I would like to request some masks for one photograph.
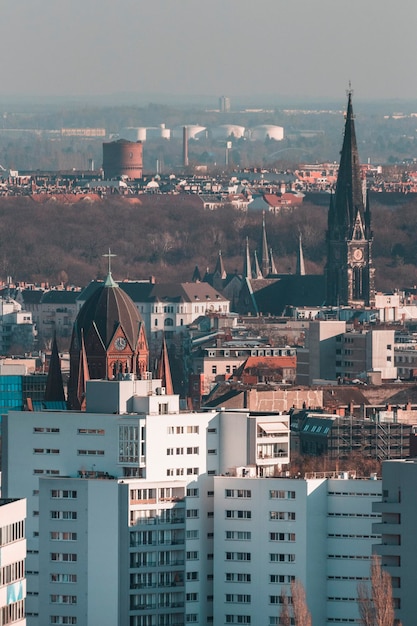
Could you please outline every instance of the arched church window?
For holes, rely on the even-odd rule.
[[[164,322],[165,327],[166,326],[169,326],[170,327],[174,325],[173,319],[171,318],[166,318]]]

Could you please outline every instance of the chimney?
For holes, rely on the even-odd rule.
[[[188,154],[188,127],[184,125],[183,130],[183,165],[184,167],[188,167],[189,163]]]

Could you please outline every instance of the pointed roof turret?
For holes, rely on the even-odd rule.
[[[340,238],[350,237],[358,210],[363,217],[364,211],[364,203],[361,176],[359,157],[356,138],[354,118],[352,104],[352,91],[349,87],[348,94],[348,103],[347,108],[343,143],[337,180],[334,202],[334,208],[331,216],[329,210],[329,220],[338,231]]]
[[[262,229],[261,248],[260,252],[261,252],[260,258],[261,258],[261,268],[263,276],[267,276],[269,272],[269,252],[267,240],[265,220],[265,213],[263,210],[262,215]]]
[[[89,371],[86,352],[85,348],[84,337],[84,333],[81,329],[81,343],[80,352],[79,367],[78,376],[77,395],[77,399],[79,404],[79,408],[82,412],[86,410],[86,384],[89,379],[90,381]]]
[[[256,279],[262,279],[263,277],[263,275],[259,265],[256,249],[254,252],[254,262],[253,277]]]
[[[196,264],[192,277],[192,282],[201,282],[201,275],[198,267]]]
[[[167,395],[171,395],[174,393],[168,353],[165,336],[163,338],[160,356],[157,367],[156,378],[161,379],[162,385],[165,389]]]
[[[245,252],[243,269],[242,273],[242,277],[251,279],[252,277],[252,272],[250,256],[249,244],[248,237],[246,237],[246,241]]]
[[[65,398],[61,366],[56,337],[56,333],[54,333],[53,341],[46,385],[44,401],[59,402],[65,402]]]
[[[269,258],[270,274],[274,275],[279,273],[278,272],[275,263],[273,255],[272,248],[270,248],[269,254]]]
[[[219,250],[218,256],[214,272],[214,274],[217,274],[222,280],[226,279],[227,275],[227,274],[224,267],[221,250]]]
[[[302,244],[302,236],[300,231],[299,236],[299,242],[297,254],[296,271],[296,275],[303,276],[305,275],[305,266],[303,253]]]

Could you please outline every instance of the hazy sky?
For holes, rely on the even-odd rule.
[[[341,98],[350,79],[357,98],[364,99],[417,98],[417,0],[24,0],[2,0],[0,8],[1,95],[92,95],[126,93],[218,96],[224,94],[232,96],[264,94],[287,96],[318,96]]]

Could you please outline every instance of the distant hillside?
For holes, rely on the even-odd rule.
[[[106,261],[102,256],[110,247],[117,256],[112,263],[114,277],[136,279],[155,275],[158,280],[190,280],[196,264],[203,275],[208,266],[212,272],[220,249],[228,272],[242,271],[244,242],[247,236],[252,250],[259,244],[261,231],[261,215],[247,215],[229,208],[213,212],[203,210],[196,196],[143,196],[131,200],[116,197],[104,200],[86,198],[76,203],[62,202],[59,198],[36,202],[30,197],[0,197],[0,279],[12,276],[14,280],[65,282],[82,285],[106,272]],[[373,202],[372,211],[377,289],[385,290],[417,284],[417,199],[405,196],[403,204],[390,208]],[[302,234],[308,273],[322,273],[325,260],[325,233],[328,207],[305,203],[301,208],[276,216],[266,215],[268,242],[273,250],[278,272],[294,272],[299,230]]]

